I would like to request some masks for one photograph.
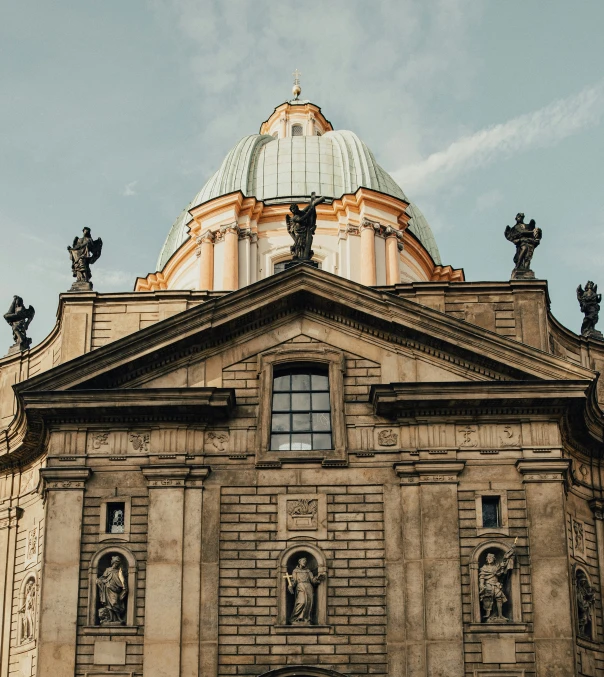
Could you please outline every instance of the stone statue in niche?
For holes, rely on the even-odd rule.
[[[20,643],[22,644],[34,640],[35,634],[36,596],[36,583],[34,578],[30,578],[26,584],[22,600],[22,605],[19,611],[20,633]]]
[[[126,618],[126,598],[128,594],[128,588],[121,557],[115,554],[111,559],[110,565],[101,576],[97,578],[97,583],[100,606],[98,613],[99,621],[100,625],[121,625],[125,624]]]
[[[15,295],[7,313],[4,314],[4,318],[11,327],[13,335],[14,344],[9,349],[8,354],[29,349],[31,345],[32,339],[28,337],[26,332],[34,317],[35,313],[33,306],[26,307],[23,300],[20,296]]]
[[[90,266],[100,258],[103,244],[101,237],[94,240],[91,236],[91,229],[86,226],[83,230],[83,236],[79,238],[76,236],[73,241],[72,245],[67,247],[71,261],[72,272],[73,276],[77,280],[72,285],[70,291],[74,292],[87,291],[92,290],[93,286],[91,282],[91,273]]]
[[[595,592],[590,583],[586,575],[581,569],[577,569],[575,574],[576,590],[578,636],[584,639],[593,640],[593,630],[595,599]]]
[[[574,542],[574,550],[583,551],[584,549],[584,532],[582,523],[573,520]]]
[[[581,311],[585,315],[581,327],[581,335],[585,337],[593,337],[601,339],[604,338],[601,332],[595,328],[599,318],[601,295],[597,293],[597,286],[592,281],[588,281],[584,290],[580,284],[577,289],[577,298],[579,302]]]
[[[524,223],[525,213],[518,213],[515,218],[516,223],[513,227],[507,226],[504,233],[506,238],[516,246],[516,253],[513,259],[515,266],[512,272],[511,279],[533,279],[536,277],[530,267],[535,248],[540,244],[542,237],[542,233],[541,229],[536,227],[536,223],[534,219],[530,220],[529,224]]]
[[[482,622],[493,623],[506,623],[510,620],[503,614],[503,605],[509,600],[504,592],[504,585],[510,573],[514,567],[515,552],[513,545],[498,562],[495,552],[489,552],[486,557],[486,563],[479,569],[479,597],[481,605],[485,613]],[[496,606],[496,614],[493,614],[493,606]]]
[[[396,446],[398,439],[398,434],[391,429],[381,430],[378,434],[378,444],[381,446]]]
[[[302,556],[291,574],[284,575],[287,581],[287,589],[290,594],[295,596],[294,606],[288,622],[293,625],[309,625],[313,624],[315,601],[315,587],[325,580],[325,574],[321,573],[315,575],[307,565],[307,558]]]
[[[290,209],[291,215],[286,215],[286,221],[287,231],[295,242],[291,247],[292,259],[291,264],[298,263],[303,261],[310,262],[314,253],[311,248],[314,234],[316,229],[316,206],[325,201],[325,197],[316,197],[316,194],[312,191],[310,203],[302,211],[297,204],[291,204]]]

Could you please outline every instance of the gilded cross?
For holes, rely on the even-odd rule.
[[[290,574],[286,572],[286,574],[282,577],[286,579],[289,587],[292,587],[293,585],[293,579]]]
[[[294,85],[299,85],[300,83],[300,79],[301,73],[297,68],[292,74],[294,78]]]

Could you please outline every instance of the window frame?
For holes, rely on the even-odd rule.
[[[304,136],[304,125],[298,122],[294,122],[291,126],[291,137]],[[296,129],[298,128],[300,129],[300,133],[294,133],[294,129]]]
[[[111,540],[118,541],[130,541],[131,517],[131,497],[119,496],[112,496],[101,500],[99,526],[99,542]],[[108,504],[124,503],[124,533],[107,533],[107,520]]]
[[[482,490],[482,491],[475,491],[476,520],[477,534],[479,536],[487,534],[502,535],[509,536],[507,491]],[[487,527],[483,526],[483,522],[482,501],[483,497],[495,497],[499,498],[500,521],[502,523],[497,527]]]
[[[301,348],[282,348],[262,354],[258,357],[258,375],[260,383],[260,403],[257,433],[257,442],[256,465],[260,467],[278,467],[285,461],[319,463],[326,466],[340,466],[347,465],[345,434],[344,396],[343,379],[345,360],[343,352],[335,349],[327,349],[323,347],[312,348],[310,344],[299,344]],[[272,413],[273,377],[275,368],[289,367],[309,368],[318,367],[326,368],[329,379],[331,422],[332,448],[327,450],[298,450],[294,451],[270,450],[270,444]]]

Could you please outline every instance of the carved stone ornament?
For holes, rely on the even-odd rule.
[[[222,452],[226,451],[229,439],[229,433],[226,431],[209,431],[206,437],[209,448],[210,446],[210,451]]]
[[[290,214],[286,215],[286,224],[288,233],[293,239],[294,243],[291,247],[292,259],[292,263],[305,261],[310,262],[314,253],[311,248],[314,234],[316,229],[316,206],[325,201],[325,197],[318,196],[312,191],[310,203],[302,210],[295,203],[290,206]]]
[[[107,446],[109,444],[108,440],[109,436],[109,432],[98,432],[92,434],[91,439],[91,446],[92,450],[96,451],[100,450],[103,446]]]
[[[129,433],[129,440],[131,444],[133,449],[138,452],[149,452],[150,433]]]
[[[531,219],[528,225],[524,223],[525,213],[518,213],[515,218],[516,223],[513,227],[507,226],[504,233],[506,238],[516,246],[516,253],[513,259],[515,266],[512,272],[511,279],[533,279],[536,277],[530,267],[535,248],[540,244],[542,237],[542,233],[541,229],[536,227],[535,220]]]
[[[100,237],[95,240],[91,237],[91,229],[86,226],[83,230],[83,236],[74,238],[72,245],[67,247],[71,261],[72,273],[76,279],[69,291],[74,292],[91,291],[93,288],[91,281],[91,273],[90,266],[100,259],[103,243]]]
[[[595,603],[596,595],[587,575],[582,569],[577,567],[575,570],[575,590],[577,614],[577,634],[580,638],[592,641],[594,632],[594,623]]]
[[[119,555],[114,555],[111,559],[110,565],[96,581],[98,589],[98,597],[99,601],[98,618],[99,624],[104,625],[123,625],[126,621],[126,600],[128,593],[127,575],[124,574],[124,567],[122,559]]]
[[[479,570],[479,598],[483,613],[482,622],[491,623],[507,623],[511,621],[503,614],[503,605],[509,600],[504,592],[504,586],[509,575],[514,567],[515,555],[515,550],[513,545],[498,561],[496,552],[488,552],[486,556],[486,562]]]
[[[25,556],[25,568],[37,563],[38,553],[38,527],[36,526],[27,532],[27,538]]]
[[[287,502],[288,524],[288,529],[292,531],[316,530],[318,526],[317,514],[318,510],[318,501],[315,499],[300,499]]]
[[[463,448],[475,448],[478,444],[478,431],[476,426],[468,425],[458,429],[459,446]]]
[[[396,446],[398,442],[398,434],[394,430],[390,429],[383,429],[378,434],[378,444],[381,446]]]
[[[587,281],[584,290],[580,284],[577,289],[577,298],[579,302],[581,311],[585,315],[581,327],[581,334],[583,337],[590,338],[604,339],[602,333],[595,328],[599,318],[601,295],[597,293],[597,286],[591,281]]]

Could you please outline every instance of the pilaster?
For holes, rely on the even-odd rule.
[[[234,290],[238,289],[238,275],[239,263],[238,250],[239,228],[236,222],[220,228],[224,235],[224,254],[223,277],[223,288],[226,290]]]
[[[367,286],[376,286],[375,236],[375,230],[376,224],[368,219],[364,219],[360,226],[361,248],[361,283]]]
[[[463,650],[463,633],[457,488],[458,478],[464,467],[463,461],[437,462],[424,461],[395,464],[395,469],[401,481],[405,594],[406,677],[442,677],[446,675],[462,675],[464,671]]]
[[[212,290],[214,279],[214,235],[212,231],[207,230],[197,237],[196,241],[198,245],[197,252],[199,259],[199,290]]]
[[[23,513],[21,508],[9,505],[0,507],[0,611],[1,615],[0,642],[1,651],[0,670],[1,677],[7,677],[9,673],[10,640],[13,599],[13,586],[15,562],[17,529],[18,522]]]
[[[537,674],[550,675],[554,677],[574,674],[573,637],[569,573],[566,538],[564,483],[568,474],[569,461],[563,459],[555,460],[517,460],[516,467],[522,475],[525,488],[529,526],[534,620],[534,634]]]
[[[83,510],[83,498],[86,482],[92,472],[88,468],[44,468],[40,470],[46,501],[45,541],[43,559],[43,576],[40,594],[40,612],[37,675],[60,675],[64,677],[72,677],[75,673],[79,583],[80,579],[80,559]]]
[[[181,669],[182,616],[183,604],[184,518],[185,481],[191,470],[186,466],[144,467],[142,471],[148,483],[149,495],[148,522],[148,545],[143,670],[145,677],[180,677]]]

